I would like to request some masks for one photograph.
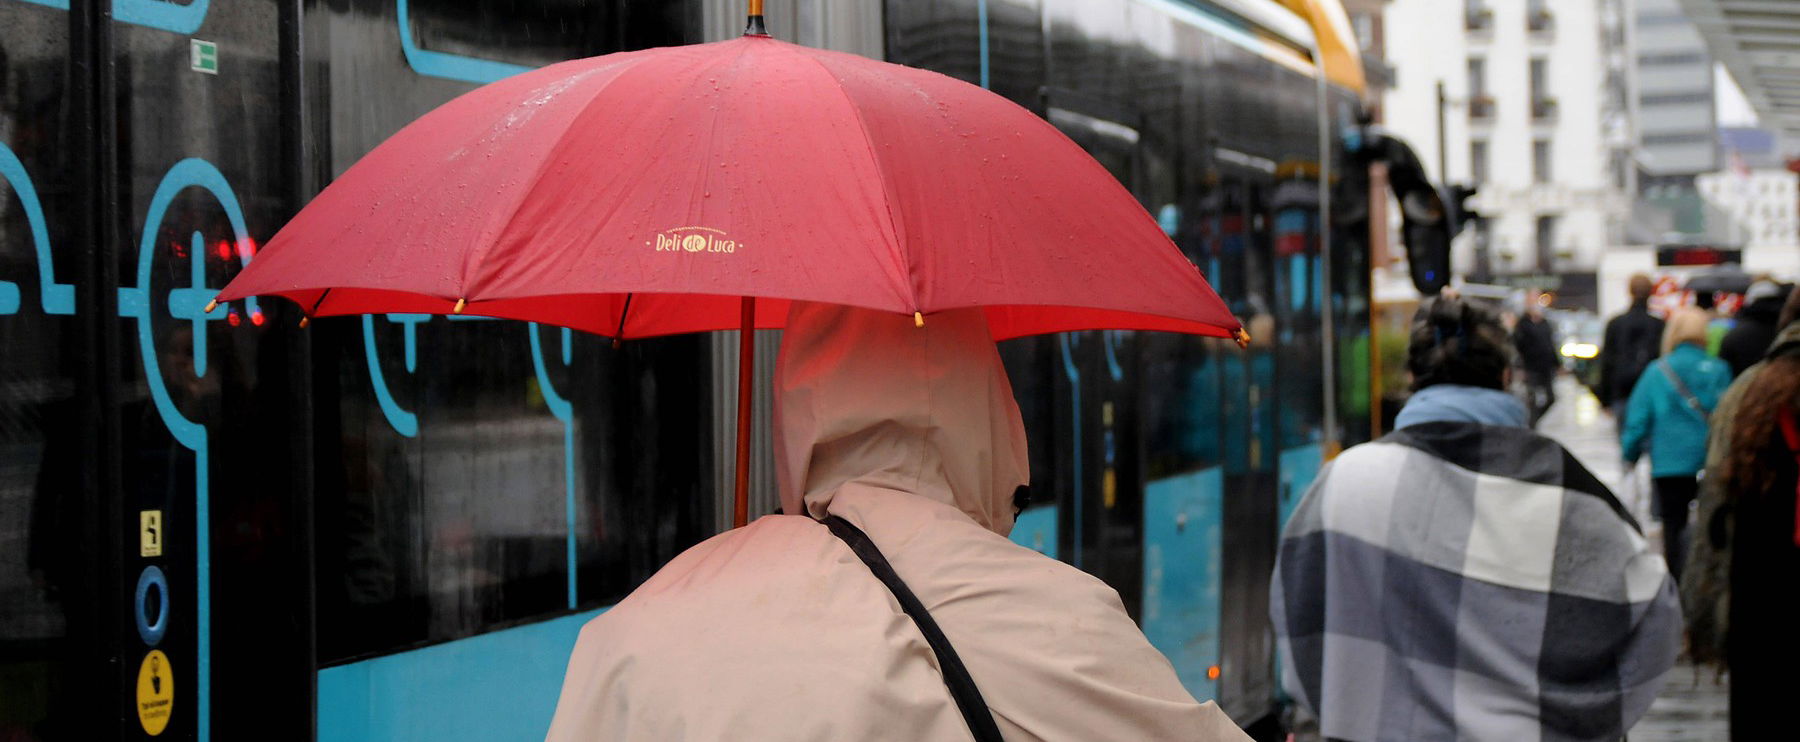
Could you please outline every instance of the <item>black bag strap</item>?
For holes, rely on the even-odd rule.
[[[843,518],[833,515],[821,521],[855,553],[871,571],[892,593],[905,613],[913,620],[935,654],[950,693],[977,742],[1003,742],[993,717],[969,673],[950,643],[924,606],[893,569],[885,557],[865,533]]]
[[[1703,422],[1709,422],[1710,410],[1706,409],[1698,399],[1689,389],[1667,359],[1663,359],[1658,362],[1662,372],[1690,409],[1698,415]]]

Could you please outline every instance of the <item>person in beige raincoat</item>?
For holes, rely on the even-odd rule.
[[[1017,405],[980,309],[938,313],[918,329],[910,317],[838,306],[796,304],[789,316],[775,382],[777,472],[783,512],[707,540],[680,555],[620,603],[585,626],[575,646],[548,739],[552,742],[607,740],[964,740],[972,738],[922,633],[872,571],[817,518],[838,515],[866,532],[950,640],[1007,740],[1248,740],[1213,703],[1197,703],[1127,615],[1116,592],[1094,577],[1008,541],[1015,514],[1013,493],[1028,480],[1026,441]]]

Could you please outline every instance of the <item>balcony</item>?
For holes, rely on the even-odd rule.
[[[1491,35],[1493,28],[1493,13],[1491,9],[1485,8],[1472,8],[1465,11],[1465,30],[1472,35]]]
[[[1476,123],[1490,123],[1494,117],[1495,109],[1495,99],[1488,95],[1473,95],[1468,99],[1467,108],[1470,121]]]
[[[1550,35],[1555,29],[1554,16],[1547,8],[1537,8],[1527,12],[1527,28],[1529,33],[1535,36]]]
[[[1552,123],[1556,120],[1558,111],[1557,100],[1553,97],[1541,97],[1533,100],[1531,106],[1532,118],[1534,123]]]

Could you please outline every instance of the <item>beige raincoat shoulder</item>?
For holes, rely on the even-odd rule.
[[[934,617],[964,662],[1008,740],[1241,740],[1246,738],[1213,703],[1197,704],[1126,614],[1115,591],[1091,576],[1011,543],[1012,493],[1028,474],[1024,433],[1011,391],[980,310],[946,313],[915,329],[911,318],[833,306],[797,305],[788,322],[776,379],[777,466],[784,512],[711,539],[681,554],[626,599],[585,626],[573,654],[548,740],[954,740],[971,738],[924,638],[893,597],[847,547],[812,517],[838,514],[866,532]]]

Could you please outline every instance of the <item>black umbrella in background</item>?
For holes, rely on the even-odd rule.
[[[1727,264],[1703,270],[1690,276],[1684,285],[1684,289],[1699,294],[1713,294],[1717,293],[1744,294],[1752,284],[1752,277],[1735,264]]]

